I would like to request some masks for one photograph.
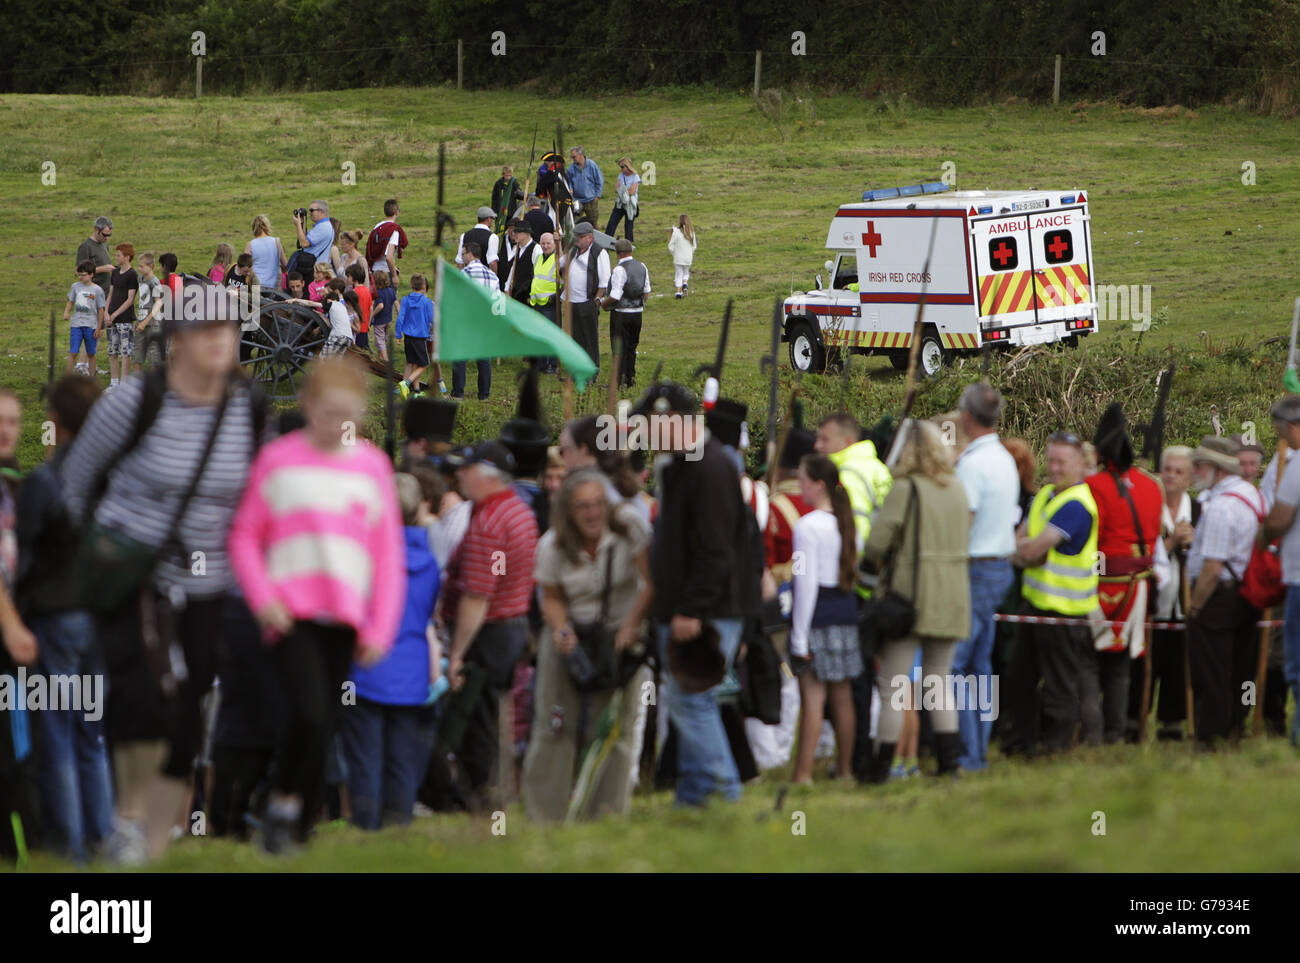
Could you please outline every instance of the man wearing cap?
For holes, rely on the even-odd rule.
[[[482,255],[479,259],[491,272],[496,272],[499,259],[499,237],[491,230],[495,216],[491,207],[483,206],[476,210],[477,226],[463,233],[458,241],[455,264],[464,270],[468,260],[465,255],[465,244],[470,241],[478,243]]]
[[[1265,500],[1272,496],[1272,507],[1264,524],[1261,538],[1265,543],[1281,537],[1280,552],[1283,582],[1286,587],[1285,622],[1282,630],[1285,680],[1300,707],[1300,526],[1296,524],[1297,508],[1300,504],[1300,441],[1300,396],[1291,395],[1276,403],[1271,410],[1272,425],[1277,438],[1286,444],[1290,455],[1274,494],[1274,486],[1267,473],[1263,487]],[[1292,718],[1290,737],[1292,744],[1300,747],[1300,708]],[[1269,472],[1276,478],[1278,469],[1276,460],[1270,465]]]
[[[464,666],[471,663],[485,674],[482,692],[472,709],[458,759],[473,792],[482,802],[498,755],[498,713],[500,696],[511,687],[515,665],[527,647],[527,615],[533,590],[533,570],[538,531],[534,515],[510,487],[515,460],[499,441],[485,441],[461,453],[457,476],[462,494],[474,504],[469,527],[449,563],[445,594],[441,601],[443,619],[451,626],[452,642],[448,658],[448,675],[453,691],[459,691],[465,683]]]
[[[1019,479],[1014,459],[998,439],[997,426],[1003,406],[1002,396],[988,384],[980,383],[966,387],[959,402],[957,420],[961,433],[970,439],[956,461],[955,471],[964,488],[971,513],[968,572],[972,619],[970,636],[956,645],[951,671],[959,686],[966,685],[964,701],[958,701],[958,722],[963,751],[958,763],[966,770],[987,768],[987,749],[993,720],[982,719],[978,707],[977,692],[987,691],[992,674],[992,652],[995,636],[994,615],[1015,579],[1010,560],[1015,550],[1015,526],[1019,501]]]
[[[658,519],[651,556],[655,615],[663,666],[671,665],[670,647],[698,641],[709,623],[716,629],[726,667],[730,667],[739,645],[743,618],[748,606],[757,604],[757,571],[750,579],[744,551],[747,522],[733,461],[695,415],[698,409],[695,397],[679,385],[667,382],[655,384],[635,409],[652,417],[651,436],[659,438],[662,452],[673,456],[660,475]],[[715,791],[728,801],[739,799],[741,786],[716,699],[716,686],[697,692],[686,692],[679,680],[666,685],[665,705],[678,735],[676,798],[678,806],[702,806]]]
[[[1122,740],[1126,725],[1132,660],[1141,657],[1146,648],[1145,624],[1161,521],[1162,492],[1158,481],[1133,464],[1134,454],[1121,405],[1113,402],[1104,413],[1093,439],[1100,470],[1085,480],[1098,507],[1098,549],[1101,554],[1098,593],[1099,604],[1106,619],[1123,624],[1109,627],[1096,655],[1102,699],[1103,742],[1112,743]],[[1094,734],[1086,733],[1085,742]]]
[[[651,289],[646,266],[632,257],[634,246],[630,240],[623,238],[615,241],[614,248],[619,260],[611,273],[609,293],[601,302],[602,306],[610,310],[610,332],[611,352],[619,351],[619,385],[629,387],[634,386],[636,357],[642,326],[643,309]]]
[[[572,337],[587,352],[598,369],[600,360],[598,331],[599,303],[609,288],[611,272],[607,253],[595,246],[592,225],[584,220],[574,228],[574,246],[567,254],[567,286],[563,296],[572,303]]]
[[[574,199],[581,205],[581,217],[594,226],[598,221],[598,202],[603,193],[603,176],[598,164],[586,157],[583,147],[573,147],[570,151],[572,162],[567,171],[569,183],[573,192]]]
[[[1265,506],[1259,493],[1241,477],[1238,445],[1229,438],[1205,436],[1191,459],[1203,506],[1187,561],[1188,580],[1192,585],[1187,615],[1188,656],[1194,702],[1195,736],[1202,745],[1237,733],[1248,709],[1242,702],[1243,684],[1255,680],[1257,642],[1254,625],[1258,612],[1240,596],[1239,586],[1250,557]]]
[[[1087,474],[1082,438],[1064,431],[1049,436],[1046,455],[1048,481],[1031,502],[1026,520],[1019,526],[1013,564],[1024,569],[1022,614],[1030,617],[1073,620],[1064,624],[1023,624],[1013,655],[1008,682],[1008,700],[1015,707],[1004,752],[1036,753],[1040,746],[1050,752],[1071,747],[1084,703],[1096,704],[1097,671],[1092,632],[1082,621],[1098,610],[1096,565],[1098,510],[1090,489],[1084,482]],[[1037,689],[1042,680],[1041,702]],[[1043,723],[1040,741],[1040,713]]]
[[[502,281],[502,288],[511,298],[524,304],[529,303],[535,266],[541,258],[541,246],[534,241],[528,225],[523,220],[515,220],[510,223],[506,236],[508,240],[507,255]]]

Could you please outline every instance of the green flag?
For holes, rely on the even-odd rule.
[[[435,358],[440,361],[465,361],[506,357],[558,357],[581,391],[597,369],[587,352],[558,326],[536,311],[500,291],[493,293],[440,258],[438,264],[437,321],[435,333]]]

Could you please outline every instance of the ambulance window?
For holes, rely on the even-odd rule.
[[[837,262],[835,277],[831,287],[842,290],[847,289],[849,284],[857,283],[858,277],[856,254],[841,254]]]
[[[1015,269],[1018,264],[1018,256],[1017,241],[1014,236],[995,236],[988,241],[989,262],[993,271],[1005,271]]]
[[[1074,261],[1071,230],[1055,230],[1046,232],[1043,236],[1045,259],[1048,264],[1066,263]]]

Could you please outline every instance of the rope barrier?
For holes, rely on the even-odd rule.
[[[999,622],[1046,625],[1091,625],[1090,619],[1080,618],[1028,616],[998,613],[993,617]],[[1186,623],[1179,621],[1145,621],[1144,626],[1159,630],[1182,630],[1186,628]],[[1260,620],[1255,623],[1255,628],[1278,628],[1284,626],[1284,620]],[[1123,621],[1109,621],[1105,623],[1116,629],[1123,628],[1127,623]]]

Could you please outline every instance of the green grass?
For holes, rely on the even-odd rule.
[[[45,378],[46,319],[52,307],[61,316],[75,249],[99,213],[115,218],[115,241],[129,240],[141,251],[175,250],[184,270],[205,271],[218,241],[244,246],[253,214],[267,213],[281,238],[291,238],[290,211],[316,197],[327,198],[346,228],[369,228],[387,196],[399,196],[412,244],[403,263],[405,276],[432,264],[437,143],[448,141],[447,205],[464,228],[506,161],[523,170],[537,123],[539,152],[550,147],[556,118],[563,118],[566,145],[583,144],[609,174],[620,153],[655,165],[655,184],[644,186],[638,249],[662,298],[651,300],[643,336],[642,380],[663,360],[667,374],[689,381],[697,364],[712,359],[724,301],[737,302],[723,389],[750,403],[761,425],[767,397],[757,360],[767,349],[772,299],[810,284],[822,261],[826,225],[836,204],[859,199],[862,189],[937,178],[945,161],[955,163],[959,188],[1084,188],[1090,194],[1097,282],[1152,285],[1154,306],[1167,308],[1168,324],[1146,336],[1145,348],[1175,345],[1182,360],[1238,346],[1245,361],[1276,385],[1285,345],[1251,354],[1257,341],[1286,334],[1300,225],[1294,215],[1300,195],[1294,121],[1262,117],[1231,108],[1141,110],[1086,104],[1056,109],[1015,104],[943,110],[844,95],[794,103],[779,126],[744,97],[668,91],[579,99],[523,93],[390,89],[194,100],[11,95],[0,99],[0,253],[8,269],[0,339],[0,383],[14,385],[28,402],[23,463],[40,458],[36,390]],[[898,403],[901,381],[882,359],[854,362],[847,386],[828,388],[833,379],[804,379],[815,409],[849,400],[869,422]],[[665,230],[680,211],[689,213],[701,231],[692,298],[673,300]],[[497,391],[490,404],[462,411],[462,436],[489,432],[511,412],[514,391]],[[1085,364],[1095,351],[1129,353],[1125,325],[1111,323],[1078,356]],[[1240,379],[1234,374],[1207,383],[1231,403]],[[1195,427],[1188,421],[1185,441],[1210,428],[1198,398]],[[1266,423],[1262,397],[1237,417]],[[1256,165],[1257,185],[1243,187],[1240,167],[1248,160]],[[340,185],[345,160],[356,163],[356,187]],[[604,408],[603,392],[589,392],[578,410]],[[922,414],[944,409],[925,392],[917,403]],[[40,181],[44,161],[55,162],[56,185]],[[548,408],[559,417],[558,393],[548,386]],[[66,351],[67,331],[58,322],[58,352]],[[793,385],[788,366],[783,375],[782,399]],[[612,206],[612,187],[602,202],[602,221]]]
[[[1066,758],[1029,764],[995,760],[991,769],[949,782],[930,777],[868,789],[824,783],[790,789],[779,812],[774,809],[778,783],[771,777],[748,787],[738,805],[715,804],[706,811],[674,811],[669,793],[637,795],[628,816],[575,826],[546,828],[529,822],[518,804],[507,808],[504,822],[467,815],[423,817],[409,827],[367,834],[347,826],[327,825],[308,849],[288,859],[272,860],[251,845],[190,837],[174,845],[157,868],[164,871],[582,872],[699,871],[1223,872],[1296,871],[1300,858],[1285,841],[1294,837],[1292,800],[1300,759],[1283,740],[1271,739],[1215,754],[1198,754],[1186,746],[1108,747],[1077,751]],[[35,856],[32,871],[58,871],[71,868],[50,857]],[[804,835],[796,835],[797,813],[802,813]]]

